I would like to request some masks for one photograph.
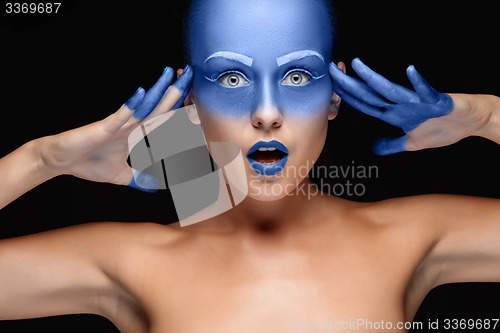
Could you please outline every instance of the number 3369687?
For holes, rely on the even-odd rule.
[[[12,3],[9,2],[5,4],[5,13],[10,14],[57,14],[61,6],[61,3],[18,3],[20,2]]]

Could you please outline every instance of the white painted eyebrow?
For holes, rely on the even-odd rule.
[[[205,63],[214,58],[222,58],[234,61],[238,61],[247,66],[250,67],[253,65],[253,60],[252,58],[238,53],[227,51],[221,51],[215,53],[208,57],[205,61]]]
[[[315,51],[309,50],[300,50],[302,51],[298,51],[287,54],[276,59],[278,66],[281,66],[288,63],[293,61],[302,59],[310,56],[314,56],[319,58],[325,64],[325,60],[323,56],[319,53]]]

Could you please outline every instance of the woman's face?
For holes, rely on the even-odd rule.
[[[191,55],[191,64],[194,68],[193,101],[196,105],[207,141],[218,141],[231,142],[240,146],[245,158],[249,188],[249,196],[261,200],[275,200],[293,192],[306,176],[321,152],[326,138],[328,120],[335,117],[337,109],[332,100],[333,91],[329,73],[329,63],[332,47],[332,32],[331,22],[318,1],[288,0],[213,0],[201,2],[198,7],[202,11],[192,20]]]

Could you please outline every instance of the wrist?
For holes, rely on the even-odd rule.
[[[20,196],[42,183],[56,176],[57,174],[45,166],[41,158],[40,149],[42,140],[39,139],[28,142],[6,156],[0,159],[0,182],[3,186],[0,192],[0,209],[1,209]]]
[[[33,162],[28,172],[36,178],[41,182],[43,182],[51,179],[62,174],[61,172],[49,166],[43,156],[43,148],[49,138],[44,137],[42,138],[36,139],[25,144],[24,148],[31,157]]]
[[[485,121],[483,126],[477,130],[474,134],[475,136],[479,136],[490,140],[500,144],[500,98],[496,96],[492,95],[482,95],[478,101],[478,102],[473,104],[474,111],[479,113],[480,112],[484,113]]]

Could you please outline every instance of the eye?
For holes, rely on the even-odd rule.
[[[235,73],[230,73],[223,76],[219,79],[219,82],[223,85],[227,87],[234,88],[239,87],[243,85],[248,84],[248,81],[242,75]]]
[[[283,81],[283,84],[286,85],[295,86],[299,86],[303,85],[307,83],[311,80],[311,77],[307,74],[301,71],[293,71],[288,74]]]

